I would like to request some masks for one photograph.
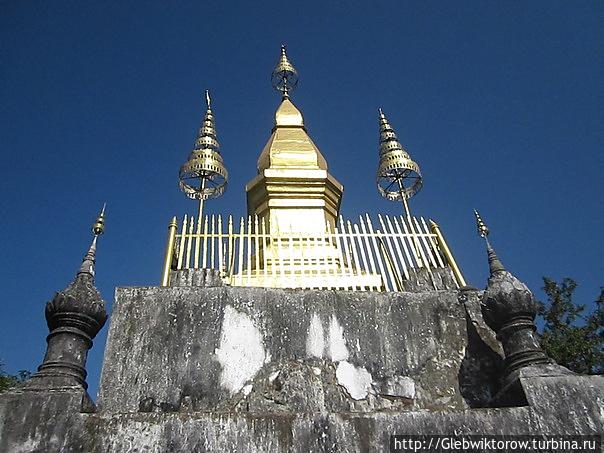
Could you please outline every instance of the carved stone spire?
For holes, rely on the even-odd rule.
[[[105,205],[93,226],[94,239],[73,282],[63,290],[56,293],[52,300],[46,304],[45,315],[50,333],[47,338],[48,345],[44,361],[28,383],[28,387],[39,388],[87,387],[85,379],[87,374],[85,368],[88,350],[92,347],[93,339],[106,322],[107,316],[104,300],[94,285],[94,267],[97,238],[104,230]]]
[[[483,298],[483,313],[485,321],[495,332],[504,349],[506,365],[506,380],[513,380],[513,373],[524,367],[531,365],[551,363],[539,345],[539,341],[534,320],[538,310],[538,305],[528,287],[504,268],[487,238],[489,231],[476,210],[475,212],[479,234],[485,238],[490,270],[490,274]]]

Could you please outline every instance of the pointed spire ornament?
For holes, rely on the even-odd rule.
[[[77,275],[84,274],[88,274],[94,277],[94,270],[95,258],[96,250],[97,238],[104,233],[105,215],[106,203],[104,203],[99,215],[94,223],[92,227],[92,231],[94,235],[91,245],[83,260]]]
[[[289,93],[297,87],[298,81],[298,74],[296,70],[289,60],[286,53],[286,45],[281,45],[281,53],[279,61],[273,71],[271,77],[271,81],[273,88],[277,91],[281,92],[283,97],[285,98],[289,97]]]
[[[376,179],[377,187],[381,195],[389,200],[401,200],[407,216],[410,216],[408,204],[408,200],[420,191],[423,181],[418,164],[411,159],[408,153],[398,140],[396,133],[388,121],[380,107],[379,112],[380,138],[379,142],[380,154],[380,159]]]
[[[61,388],[74,386],[87,388],[86,377],[86,365],[87,353],[93,344],[93,340],[107,320],[106,305],[94,284],[94,269],[97,238],[104,232],[105,216],[105,205],[91,228],[94,235],[92,243],[73,282],[64,289],[55,293],[54,298],[45,305],[45,316],[50,333],[47,338],[48,347],[43,362],[27,384],[28,388],[39,389]],[[94,407],[94,403],[88,398],[88,404]]]
[[[489,230],[488,228],[481,217],[479,213],[475,208],[474,212],[477,224],[477,229],[479,236],[486,239],[489,234]]]
[[[214,117],[212,112],[209,92],[207,89],[205,93],[206,101],[206,113],[193,148],[186,163],[181,166],[179,173],[180,187],[187,197],[199,201],[198,221],[202,218],[203,202],[208,199],[219,197],[225,192],[228,180],[228,174],[222,158],[216,132]]]
[[[491,275],[495,273],[505,271],[505,269],[491,245],[488,239],[489,231],[488,227],[484,222],[477,210],[474,210],[475,217],[476,219],[477,229],[479,236],[485,239],[487,249],[487,253],[490,271]]]
[[[488,240],[489,230],[478,212],[474,210],[479,235],[484,238],[486,243],[490,274],[483,296],[482,311],[485,322],[496,334],[497,338],[502,344],[505,355],[505,362],[506,366],[502,389],[496,398],[510,398],[510,395],[516,395],[519,382],[517,378],[519,370],[527,366],[544,365],[551,362],[540,347],[539,338],[535,333],[536,329],[534,322],[535,317],[538,312],[538,306],[531,291],[525,284],[504,268]]]

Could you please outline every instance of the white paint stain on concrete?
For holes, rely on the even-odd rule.
[[[307,356],[322,358],[325,346],[324,332],[321,320],[317,313],[313,313],[307,334],[306,347]]]
[[[332,315],[329,327],[329,339],[328,350],[329,356],[333,362],[347,360],[350,355],[346,346],[346,341],[343,334],[343,330],[334,314]]]
[[[222,367],[222,372],[220,378],[221,385],[232,393],[238,392],[248,380],[252,379],[264,364],[267,357],[263,345],[263,338],[261,332],[254,324],[252,319],[247,315],[238,311],[227,305],[225,309],[221,332],[220,347],[215,350],[216,357]]]
[[[380,393],[384,395],[400,397],[411,399],[415,398],[416,389],[414,380],[412,378],[405,376],[394,376],[387,379],[383,384]]]
[[[280,372],[280,370],[278,370],[274,372],[268,377],[269,382],[271,383],[279,376]]]
[[[344,387],[353,399],[358,400],[366,398],[371,388],[372,378],[371,374],[363,367],[357,367],[346,361],[340,361],[336,370],[336,376],[338,383]]]

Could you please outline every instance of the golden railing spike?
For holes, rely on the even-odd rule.
[[[161,280],[161,287],[168,287],[170,280],[170,274],[172,267],[175,240],[177,229],[177,219],[175,215],[169,224],[168,229],[168,236],[164,259],[164,263]],[[104,212],[104,206],[103,209]]]
[[[324,243],[328,248],[331,254],[327,259],[327,266],[328,282],[327,288],[330,289],[337,287],[330,282],[335,281],[338,274],[338,266],[335,248],[335,244],[333,240],[333,235],[331,226],[331,222],[327,221],[326,224],[326,232],[324,235]],[[333,276],[333,279],[329,278]]]
[[[369,260],[369,274],[377,274],[377,266],[376,266],[372,250],[370,245],[370,241],[369,236],[367,233],[368,230],[366,229],[365,222],[362,216],[359,216],[359,221],[365,246]],[[380,289],[377,285],[374,290],[379,291]]]
[[[216,253],[215,246],[215,216],[213,213],[211,216],[211,223],[210,244],[210,265],[212,269],[215,269],[215,257]]]
[[[345,250],[351,279],[350,282],[350,289],[354,290],[356,287],[355,283],[358,281],[357,276],[356,270],[356,266],[354,261],[353,250],[354,246],[352,242],[353,238],[349,231],[346,230],[346,223],[341,218],[341,229],[344,236],[346,250]]]
[[[222,223],[222,216],[217,214],[217,231],[218,235],[217,239],[218,243],[218,261],[221,275],[224,271],[224,251],[223,246]]]
[[[438,242],[446,258],[448,263],[452,270],[457,282],[460,287],[467,286],[464,278],[442,234],[438,225],[434,220],[430,220],[430,224],[433,231],[436,235],[438,239]]]
[[[366,272],[368,268],[367,265],[368,261],[365,246],[362,237],[360,233],[358,224],[354,223],[353,225],[354,231],[355,236],[358,238],[359,252],[360,261],[361,273]],[[370,286],[363,285],[362,289],[372,290]]]
[[[389,271],[393,284],[397,291],[402,291],[402,284],[399,276],[394,258],[395,256],[394,249],[391,243],[391,236],[392,235],[388,234],[388,229],[381,215],[378,213],[378,219],[383,230],[386,244],[384,242],[380,237],[380,239],[385,252]]]
[[[411,221],[412,220],[415,227],[416,237],[419,236],[418,242],[417,241],[422,259],[425,263],[429,271],[431,265],[431,261],[427,252],[429,248],[426,238],[425,234],[422,230],[418,222],[416,217],[411,217]],[[432,265],[436,267],[436,264],[432,259]]]
[[[254,249],[255,259],[255,263],[256,273],[259,274],[260,270],[260,248],[259,244],[260,240],[258,215],[254,215],[254,243],[255,251]]]
[[[234,240],[235,240],[233,232],[233,220],[232,215],[229,215],[228,224],[228,256],[227,273],[232,276],[233,274],[235,254],[234,253]]]
[[[186,239],[187,225],[187,220],[188,218],[186,213],[183,218],[182,227],[182,232],[178,240],[178,258],[177,269],[179,270],[183,268],[183,264],[185,244]]]
[[[262,254],[263,272],[263,276],[266,280],[268,277],[268,265],[267,248],[266,225],[264,216],[261,220],[261,228],[262,244],[262,248],[261,252]]]
[[[195,241],[194,258],[195,268],[199,268],[199,257],[201,245],[201,226],[202,220],[201,216],[198,216],[196,224],[196,234]]]
[[[403,270],[404,277],[409,280],[409,275],[404,257],[399,244],[401,238],[397,235],[392,223],[390,216],[385,215],[386,220],[389,230],[392,234],[392,239],[394,243],[397,253],[398,254],[394,255],[399,257],[399,261]],[[403,246],[405,246],[404,240],[402,238]],[[408,255],[406,248],[405,249],[405,253]]]
[[[435,267],[444,267],[445,265],[441,256],[438,252],[437,242],[437,238],[432,235],[428,236],[430,244],[430,251],[432,260],[436,259]],[[429,228],[424,218],[420,217],[421,223],[422,221],[423,228],[426,233],[429,233]]]
[[[243,274],[243,262],[244,240],[244,235],[245,231],[244,224],[244,219],[242,216],[240,220],[239,239],[239,246],[238,269],[238,273],[241,277]]]
[[[194,217],[190,217],[189,226],[187,245],[185,264],[185,269],[189,269],[190,268],[191,258],[192,240],[194,236],[193,236],[195,220]]]
[[[377,244],[376,235],[373,230],[373,226],[372,225],[371,220],[368,214],[366,214],[367,225],[372,242],[373,246],[376,256],[376,260],[378,264],[379,270],[382,277],[382,282],[386,290],[386,291],[390,291],[387,279],[385,275],[385,271],[382,258],[382,254],[381,254]]]
[[[290,273],[290,277],[294,276],[296,271],[295,267],[294,250],[294,240],[293,235],[289,237],[287,241],[288,245],[288,249],[289,255],[287,262]]]

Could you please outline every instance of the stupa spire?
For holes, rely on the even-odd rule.
[[[92,228],[94,236],[92,243],[73,282],[60,292],[59,290],[45,306],[45,316],[50,333],[47,338],[47,349],[43,362],[27,384],[27,388],[40,389],[62,388],[77,386],[87,389],[86,376],[86,368],[87,352],[92,346],[94,338],[107,320],[106,305],[94,284],[94,267],[97,238],[104,232],[105,216],[105,205],[104,205]],[[94,404],[87,395],[81,403],[94,408]]]
[[[215,122],[211,106],[211,99],[208,89],[205,93],[206,105],[206,112],[198,133],[193,149],[186,163],[181,166],[179,174],[180,188],[188,198],[199,200],[198,221],[202,221],[203,203],[206,199],[216,198],[222,195],[226,189],[228,178],[228,174],[220,152],[220,147],[217,137]]]
[[[477,230],[480,237],[484,238],[486,243],[487,253],[489,265],[491,275],[492,275],[498,272],[504,272],[505,268],[504,267],[490,243],[488,239],[489,229],[481,217],[478,211],[474,209],[475,219],[476,217]]]
[[[298,83],[298,74],[296,70],[289,60],[286,53],[286,47],[283,43],[281,47],[281,53],[280,58],[271,75],[271,82],[274,89],[282,93],[283,98],[288,98],[290,92],[296,88]]]
[[[539,339],[535,332],[536,328],[534,320],[538,312],[539,307],[532,293],[526,285],[503,267],[488,239],[489,230],[478,212],[474,210],[479,235],[485,239],[487,251],[490,273],[485,290],[483,294],[482,309],[483,317],[488,326],[496,333],[496,337],[502,344],[505,356],[505,372],[502,389],[494,399],[505,398],[505,393],[515,394],[520,383],[518,379],[520,369],[532,365],[547,364],[551,362],[541,348]]]
[[[379,148],[380,159],[376,179],[377,186],[379,191],[382,196],[390,200],[401,200],[407,216],[410,216],[408,201],[411,197],[418,193],[423,184],[421,173],[418,164],[412,160],[409,154],[399,141],[395,131],[387,119],[381,107],[379,110],[379,127],[380,131]]]
[[[92,231],[94,235],[91,245],[83,260],[77,275],[88,274],[94,278],[95,273],[94,269],[95,259],[96,250],[97,238],[104,233],[105,215],[106,203],[104,203],[102,208],[97,218],[92,227]]]

